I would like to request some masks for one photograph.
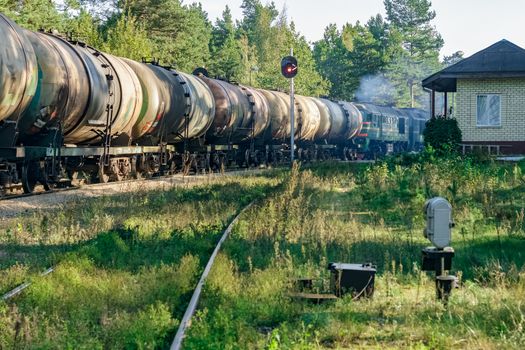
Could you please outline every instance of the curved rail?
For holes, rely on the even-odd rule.
[[[180,350],[184,339],[186,330],[190,325],[191,319],[194,314],[199,301],[202,289],[220,249],[223,243],[228,237],[239,218],[242,214],[254,204],[254,201],[241,210],[235,218],[231,222],[224,232],[213,252],[207,264],[195,289],[189,304],[182,319],[174,339],[169,350]]]
[[[12,290],[3,295],[2,298],[3,301],[6,301],[18,295],[32,284],[32,282],[25,282]],[[48,275],[54,271],[54,268],[52,267],[40,274],[41,277]]]

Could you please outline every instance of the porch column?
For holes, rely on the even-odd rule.
[[[431,117],[434,118],[435,116],[435,90],[431,90]]]
[[[446,92],[444,92],[444,116],[446,117],[448,113],[448,93]]]

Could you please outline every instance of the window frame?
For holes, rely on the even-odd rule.
[[[501,128],[502,126],[502,121],[503,117],[502,112],[502,94],[498,93],[479,93],[477,94],[476,95],[476,127],[479,128]],[[499,99],[499,123],[495,125],[481,124],[479,124],[479,97],[483,97],[483,96],[487,97],[492,96],[497,96]]]

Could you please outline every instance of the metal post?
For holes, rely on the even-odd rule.
[[[290,144],[291,150],[290,148],[291,156],[291,164],[293,167],[294,159],[294,144],[295,142],[294,137],[295,129],[294,125],[295,121],[294,110],[295,110],[294,97],[294,78],[290,78],[290,111],[291,131]],[[293,48],[291,48],[290,51],[290,56],[293,56]]]

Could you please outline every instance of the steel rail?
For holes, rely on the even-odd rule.
[[[253,205],[255,201],[254,201],[242,209],[227,227],[215,248],[207,264],[195,289],[189,304],[180,323],[179,327],[169,350],[180,350],[185,336],[185,332],[190,325],[191,319],[196,311],[203,287],[222,245],[229,235],[241,215]]]
[[[3,301],[6,301],[18,295],[32,284],[32,282],[25,282],[12,290],[3,295],[2,298]],[[46,276],[53,272],[54,271],[54,267],[52,267],[40,274],[41,277]]]

